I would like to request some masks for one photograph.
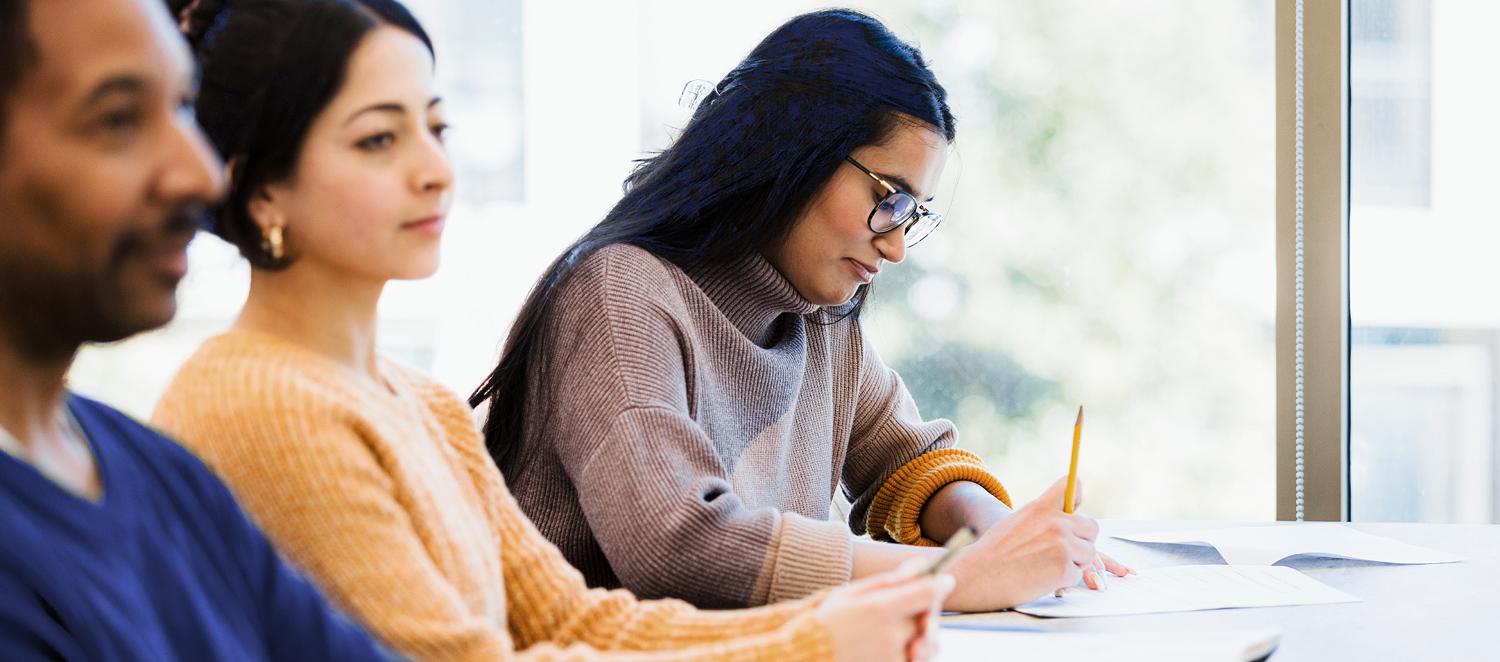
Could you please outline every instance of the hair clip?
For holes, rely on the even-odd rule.
[[[680,94],[678,102],[679,106],[690,111],[694,110],[709,96],[718,92],[714,84],[706,80],[694,79],[687,83]]]

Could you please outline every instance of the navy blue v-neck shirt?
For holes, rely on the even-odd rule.
[[[23,462],[0,452],[0,657],[7,662],[26,662],[65,659],[90,662],[325,661],[390,659],[366,634],[327,606],[311,585],[283,564],[262,534],[245,518],[228,491],[199,460],[173,442],[110,407],[72,395],[68,403],[91,445],[99,468],[104,497],[97,504],[70,495]]]

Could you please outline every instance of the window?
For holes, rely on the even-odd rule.
[[[1350,131],[1351,155],[1351,195],[1355,205],[1427,207],[1430,194],[1432,52],[1430,3],[1426,0],[1357,0],[1351,3]]]
[[[1492,253],[1499,243],[1490,193],[1493,154],[1500,148],[1500,134],[1489,111],[1500,98],[1500,85],[1489,71],[1497,53],[1487,26],[1500,17],[1500,6],[1440,0],[1353,0],[1350,4],[1350,188],[1349,231],[1351,343],[1349,368],[1351,517],[1355,520],[1482,523],[1495,522],[1496,506],[1497,378],[1500,373],[1500,308],[1483,285],[1498,281]]]

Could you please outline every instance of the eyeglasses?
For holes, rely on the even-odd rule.
[[[902,227],[904,244],[907,248],[914,246],[933,232],[944,220],[944,216],[929,211],[917,201],[915,197],[908,193],[897,189],[850,157],[846,157],[847,161],[854,165],[887,189],[888,193],[872,210],[867,221],[869,228],[877,234],[885,234]]]

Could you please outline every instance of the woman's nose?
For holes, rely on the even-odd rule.
[[[874,242],[876,247],[887,262],[895,264],[903,261],[906,253],[906,247],[904,239],[904,232],[899,228],[876,236]]]
[[[424,142],[420,156],[411,172],[413,188],[419,191],[446,191],[451,188],[454,182],[454,175],[449,157],[442,143],[433,139]]]

